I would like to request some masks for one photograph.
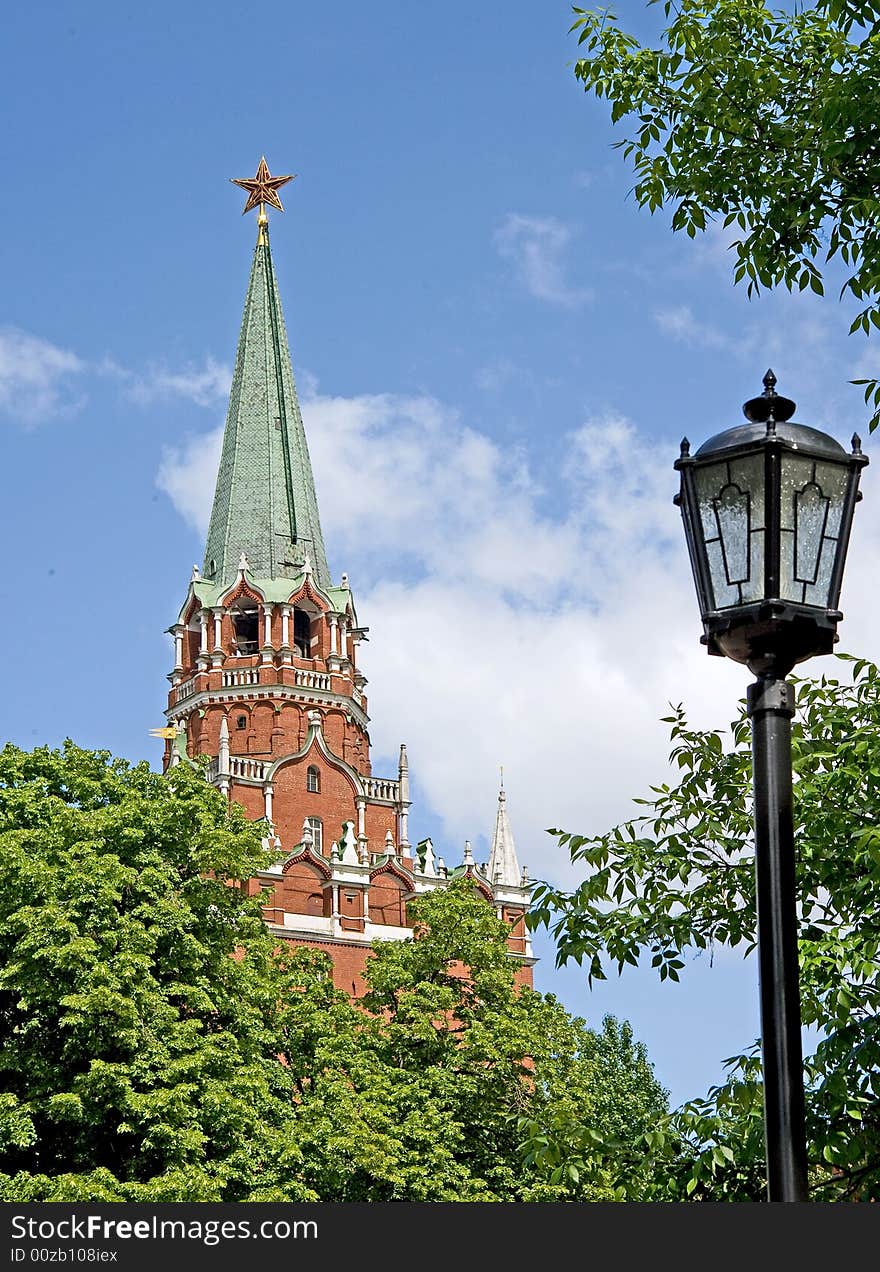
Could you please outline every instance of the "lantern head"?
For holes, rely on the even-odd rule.
[[[793,422],[795,403],[776,394],[773,371],[766,372],[764,394],[743,404],[747,423],[721,432],[700,446],[693,456],[686,438],[675,466],[682,481],[675,502],[680,505],[708,651],[747,664],[756,675],[786,675],[797,662],[832,651],[841,615],[838,603],[860,472],[868,461],[854,435],[851,454],[825,432]]]

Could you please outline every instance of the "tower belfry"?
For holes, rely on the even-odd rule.
[[[508,825],[509,847],[492,849],[496,881],[466,853],[464,866],[448,873],[427,840],[412,848],[409,837],[410,781],[406,748],[402,745],[396,777],[372,776],[365,678],[356,654],[369,629],[360,626],[347,574],[334,585],[325,553],[314,481],[269,242],[267,205],[284,210],[277,192],[292,176],[272,176],[263,157],[254,178],[232,179],[249,193],[244,212],[258,207],[258,232],[247,290],[203,566],[194,568],[178,620],[170,629],[176,646],[166,717],[176,736],[166,738],[165,767],[208,755],[208,779],[251,817],[265,822],[266,840],[277,852],[276,865],[250,882],[253,893],[268,890],[263,916],[278,936],[322,948],[331,954],[336,982],[354,995],[363,991],[361,975],[372,940],[408,937],[406,902],[417,893],[444,885],[449,874],[466,873],[511,926],[510,953],[522,963],[521,978],[531,984],[531,948],[524,922],[529,890],[513,877],[515,854]]]

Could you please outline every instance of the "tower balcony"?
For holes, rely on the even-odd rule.
[[[198,680],[198,676],[193,676],[184,682],[174,687],[172,690],[173,703],[176,705],[182,702],[195,693],[199,689]]]
[[[186,713],[209,702],[226,701],[256,696],[263,697],[267,691],[274,697],[331,703],[346,702],[352,707],[361,726],[367,727],[366,697],[361,688],[348,676],[310,666],[265,663],[257,663],[256,659],[230,659],[221,667],[196,670],[185,680],[172,686],[169,694],[168,713],[171,718]]]
[[[228,777],[236,781],[261,785],[265,784],[272,761],[266,761],[253,758],[249,756],[230,756]],[[212,758],[207,769],[207,779],[209,783],[215,784],[219,778],[219,758]]]
[[[396,780],[370,777],[363,778],[366,795],[368,801],[392,804],[398,804],[400,799],[400,782]]]
[[[224,670],[221,674],[221,687],[226,688],[251,685],[257,685],[260,681],[259,670],[255,667],[250,667],[234,670]]]

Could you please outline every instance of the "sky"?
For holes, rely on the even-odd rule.
[[[257,227],[229,178],[252,176],[263,153],[273,173],[296,173],[271,220],[272,245],[332,573],[347,572],[369,640],[359,653],[369,686],[374,775],[395,775],[398,744],[407,742],[413,786],[410,838],[430,836],[449,866],[460,861],[465,838],[487,859],[501,768],[520,861],[532,876],[571,886],[579,878],[547,828],[597,834],[635,814],[633,799],[669,777],[668,703],[683,703],[696,726],[727,727],[750,680],[746,669],[705,654],[675,494],[678,447],[737,424],[770,365],[800,420],[846,441],[857,428],[873,461],[864,401],[850,379],[879,371],[876,345],[847,331],[854,310],[836,298],[772,293],[750,301],[732,282],[728,239],[715,226],[694,242],[672,235],[669,214],[639,211],[605,106],[586,96],[572,74],[577,48],[567,4],[451,0],[439,8],[389,0],[344,11],[315,3],[56,3],[12,7],[4,18],[0,144],[8,196],[0,202],[0,423],[4,471],[2,596],[9,649],[0,736],[24,747],[74,741],[159,767],[161,746],[147,731],[163,723],[174,623],[195,561],[201,563],[231,369]],[[596,1025],[606,1011],[632,1022],[674,1104],[703,1093],[759,1031],[756,961],[726,950],[688,960],[679,985],[659,983],[650,969],[631,969],[590,991],[578,967],[555,968],[552,941],[538,933],[535,984]],[[865,470],[842,597],[841,649],[877,659],[878,472]],[[645,38],[663,15],[629,0],[617,12]]]

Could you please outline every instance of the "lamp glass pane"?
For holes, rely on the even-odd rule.
[[[829,592],[832,573],[837,553],[838,542],[827,539],[823,541],[820,558],[817,581],[814,585],[804,585],[804,603],[824,608],[829,607]]]
[[[737,606],[740,602],[740,589],[738,585],[726,583],[726,566],[719,539],[713,541],[706,543],[706,551],[709,567],[711,582],[713,609],[721,609]]]
[[[848,466],[815,460],[811,456],[784,453],[781,462],[781,493],[780,598],[798,603],[823,607],[828,605],[829,588],[838,545],[842,512],[847,484]]]
[[[729,461],[728,466],[731,481],[735,482],[740,488],[751,492],[751,530],[763,530],[765,525],[764,490],[764,456],[762,452],[749,454]]]
[[[828,523],[826,527],[826,535],[835,538],[839,537],[842,515],[849,478],[849,465],[817,462],[815,468],[815,479],[830,500]]]
[[[763,586],[764,528],[763,462],[760,453],[697,467],[694,475],[698,509],[699,529],[702,534],[711,582],[712,608],[725,610],[761,597]]]
[[[763,599],[765,589],[764,568],[764,557],[765,535],[763,528],[757,530],[753,529],[750,538],[751,567],[749,579],[740,586],[742,603],[753,603]],[[763,521],[763,498],[761,502],[762,519]]]
[[[764,564],[765,532],[764,453],[753,453],[729,462],[731,479],[744,489],[748,489],[751,493],[749,549],[750,563],[748,578],[743,581],[740,588],[740,603],[753,603],[763,598],[765,589]]]

